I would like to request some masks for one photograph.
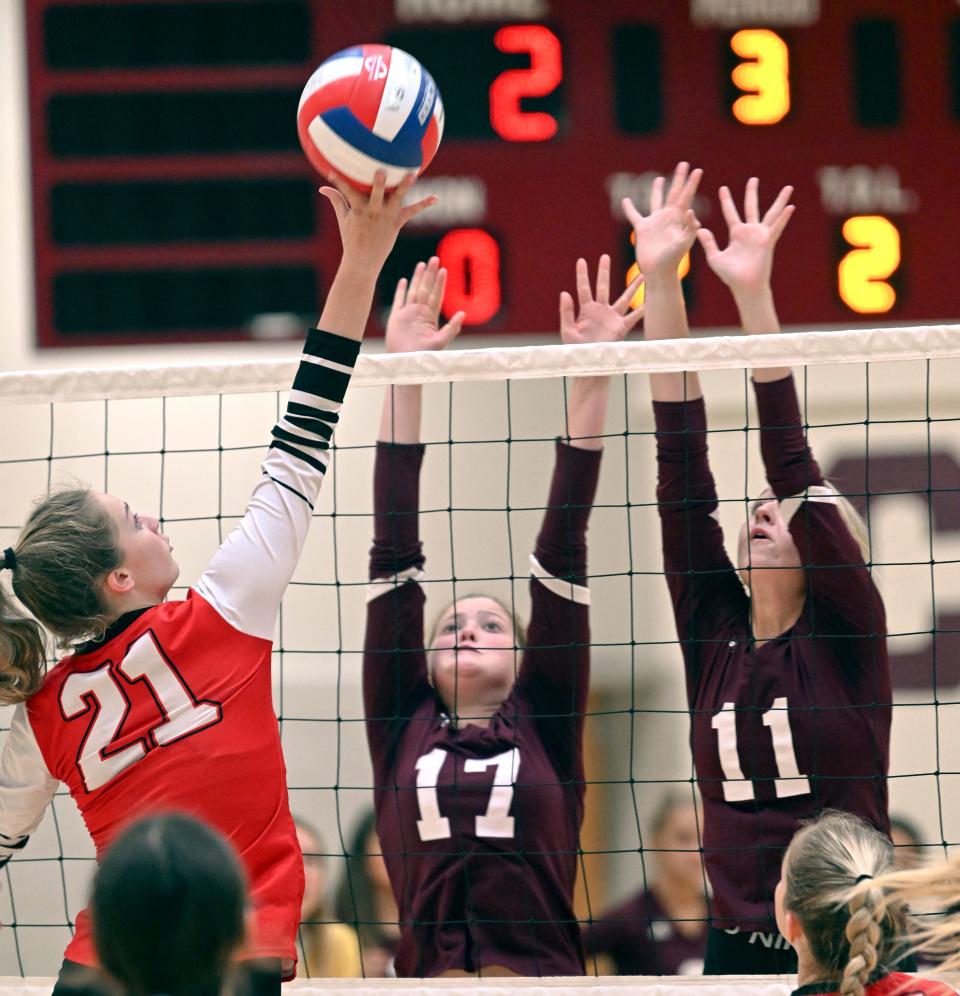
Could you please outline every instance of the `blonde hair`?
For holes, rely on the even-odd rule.
[[[869,529],[864,518],[850,500],[830,481],[824,482],[835,494],[838,510],[845,525],[858,546],[864,563],[869,564],[871,560],[871,546]]]
[[[65,648],[102,635],[110,620],[100,586],[105,575],[123,563],[115,525],[106,510],[95,500],[88,488],[59,490],[36,503],[14,547],[15,566],[12,572],[12,591],[33,617],[21,613],[4,589],[0,586],[0,704],[15,704],[26,700],[40,689],[45,671],[46,641],[40,622],[57,638],[58,646]]]
[[[922,899],[927,902],[935,902],[938,908],[948,911],[911,931],[910,950],[914,952],[920,950],[941,959],[937,970],[947,972],[960,970],[960,860],[959,856],[947,861],[923,867],[887,873],[877,879],[876,885],[884,890],[885,900],[889,904],[905,905],[912,900]]]
[[[784,906],[798,917],[812,954],[828,980],[839,979],[839,996],[861,996],[874,971],[889,971],[901,953],[896,946],[905,926],[905,906],[886,897],[878,878],[893,869],[893,849],[889,839],[857,817],[847,813],[829,812],[800,828],[789,845],[784,860]]]

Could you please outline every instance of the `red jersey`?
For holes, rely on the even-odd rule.
[[[956,996],[956,990],[951,986],[943,982],[899,972],[892,972],[869,983],[864,989],[865,996]],[[839,988],[838,982],[813,983],[801,986],[793,991],[792,996],[835,996]]]
[[[793,379],[789,377],[775,382],[755,384],[763,459],[769,485],[778,499],[807,575],[807,592],[801,615],[791,629],[757,648],[752,637],[749,598],[726,552],[717,516],[717,494],[708,462],[706,421],[703,401],[655,403],[659,472],[658,496],[665,568],[686,668],[686,685],[691,717],[691,748],[704,807],[703,830],[704,861],[712,887],[712,926],[773,932],[775,891],[783,853],[799,823],[830,807],[852,812],[888,834],[887,791],[892,695],[884,606],[859,547],[842,518],[834,491],[826,485],[805,439]]]
[[[115,622],[102,640],[84,646],[52,668],[36,696],[17,708],[0,765],[0,858],[4,863],[36,827],[60,780],[68,786],[100,856],[127,822],[151,812],[177,810],[193,815],[218,829],[233,845],[247,872],[255,927],[244,958],[280,958],[292,974],[304,881],[302,859],[289,809],[278,724],[272,707],[271,666],[272,637],[280,602],[303,548],[327,461],[326,451],[359,347],[357,342],[315,330],[310,332],[285,415],[275,428],[261,478],[240,524],[231,532],[185,600],[168,602],[129,613]],[[89,915],[83,910],[65,954],[73,962],[96,965]]]
[[[395,966],[399,976],[435,976],[452,969],[475,971],[495,964],[529,976],[584,974],[584,965],[578,925],[572,904],[584,794],[582,739],[589,670],[589,620],[585,533],[598,475],[600,453],[559,444],[550,498],[531,563],[531,620],[513,691],[487,725],[455,724],[430,684],[424,648],[422,562],[416,515],[422,446],[379,444],[375,474],[375,538],[371,559],[363,686],[368,738],[373,764],[378,833],[401,921],[401,939]]]

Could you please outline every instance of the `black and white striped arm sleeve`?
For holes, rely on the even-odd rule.
[[[36,829],[59,784],[58,780],[49,773],[30,725],[25,706],[19,704],[14,712],[10,730],[0,756],[0,867],[6,864],[15,853],[24,848],[31,833]]]
[[[280,603],[300,556],[327,465],[330,442],[361,343],[325,332],[310,330],[284,415],[273,429],[271,445],[262,465],[263,473],[240,524],[230,533],[195,588],[234,628],[254,636],[271,640]]]

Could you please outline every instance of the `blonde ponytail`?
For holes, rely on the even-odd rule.
[[[849,947],[849,959],[844,969],[839,992],[841,996],[861,996],[879,961],[879,949],[883,942],[883,934],[880,924],[884,915],[883,893],[875,887],[856,892],[847,905],[851,915],[844,930]]]
[[[12,600],[4,589],[0,586],[0,705],[12,705],[24,701],[36,692],[42,683],[45,668],[46,648],[43,630],[35,620],[17,611]]]
[[[840,996],[861,996],[874,973],[889,971],[902,952],[896,946],[905,926],[905,906],[885,898],[879,877],[893,869],[893,847],[888,838],[851,813],[828,812],[797,830],[784,858],[784,906],[798,917],[812,955],[823,973],[823,981],[840,980]]]
[[[922,900],[935,908],[948,911],[941,915],[925,918],[925,922],[912,930],[908,939],[911,952],[923,951],[925,955],[940,959],[937,971],[952,972],[960,970],[960,856],[947,861],[918,868],[891,872],[877,879],[876,886],[883,889],[884,903],[899,906]]]

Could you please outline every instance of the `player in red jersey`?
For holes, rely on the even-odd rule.
[[[955,990],[945,983],[894,971],[907,928],[905,902],[885,889],[894,868],[893,849],[889,838],[849,813],[829,812],[798,830],[783,857],[781,878],[775,893],[776,920],[781,933],[794,947],[798,956],[796,996],[836,993],[840,996],[953,996]]]
[[[386,394],[374,478],[375,534],[371,555],[363,682],[369,746],[373,762],[378,831],[403,927],[395,967],[400,977],[463,974],[577,975],[585,972],[579,930],[572,904],[584,790],[582,736],[589,672],[589,593],[586,574],[586,531],[599,469],[609,378],[577,378],[570,387],[564,438],[556,443],[556,460],[545,516],[531,561],[531,616],[525,639],[509,610],[488,596],[459,593],[425,641],[422,554],[418,528],[419,473],[424,449],[419,443],[421,387],[400,385]],[[387,331],[388,350],[442,349],[458,331],[461,315],[439,330],[436,323],[446,274],[435,259],[418,266],[409,285],[400,281]],[[594,299],[585,261],[577,261],[578,315],[569,294],[561,296],[561,333],[564,343],[622,340],[640,317],[628,308],[636,283],[609,305],[609,256],[601,257]]]
[[[761,451],[769,487],[752,506],[739,538],[737,569],[728,557],[717,518],[718,500],[708,461],[705,411],[697,374],[651,375],[656,422],[659,472],[658,496],[665,568],[684,659],[694,763],[703,800],[705,861],[713,892],[705,974],[761,973],[792,970],[796,957],[774,925],[773,897],[781,856],[799,821],[830,807],[849,810],[887,833],[887,785],[892,694],[883,603],[866,565],[866,544],[858,542],[859,517],[824,480],[806,441],[793,378],[788,369],[760,369],[753,378],[759,416]],[[665,196],[662,177],[654,186],[649,217],[643,217],[629,200],[623,205],[635,229],[637,262],[647,279],[645,337],[663,339],[689,335],[677,266],[696,238],[699,226],[691,208],[701,174],[681,163]],[[779,330],[769,283],[774,247],[792,212],[786,187],[761,219],[755,180],[749,181],[742,221],[726,188],[720,199],[730,231],[728,248],[720,252],[711,233],[701,233],[709,264],[732,289],[747,333]]]
[[[19,702],[0,762],[0,864],[24,846],[61,781],[69,786],[100,856],[130,817],[157,810],[180,810],[209,822],[228,838],[240,856],[249,879],[256,927],[243,956],[250,961],[267,961],[274,985],[293,972],[304,869],[288,804],[283,757],[271,691],[271,642],[280,603],[303,547],[326,466],[329,442],[360,346],[376,280],[401,226],[433,201],[401,206],[412,177],[387,196],[382,175],[368,198],[344,186],[322,188],[335,207],[344,252],[317,329],[309,332],[285,413],[277,425],[247,511],[184,600],[164,602],[180,571],[156,519],[136,512],[120,498],[80,489],[53,494],[36,505],[14,546],[3,555],[17,597],[72,653],[43,677],[43,639],[35,620],[18,615],[6,596],[0,595],[0,679],[5,703]],[[67,949],[62,978],[75,966],[96,964],[86,910]]]

